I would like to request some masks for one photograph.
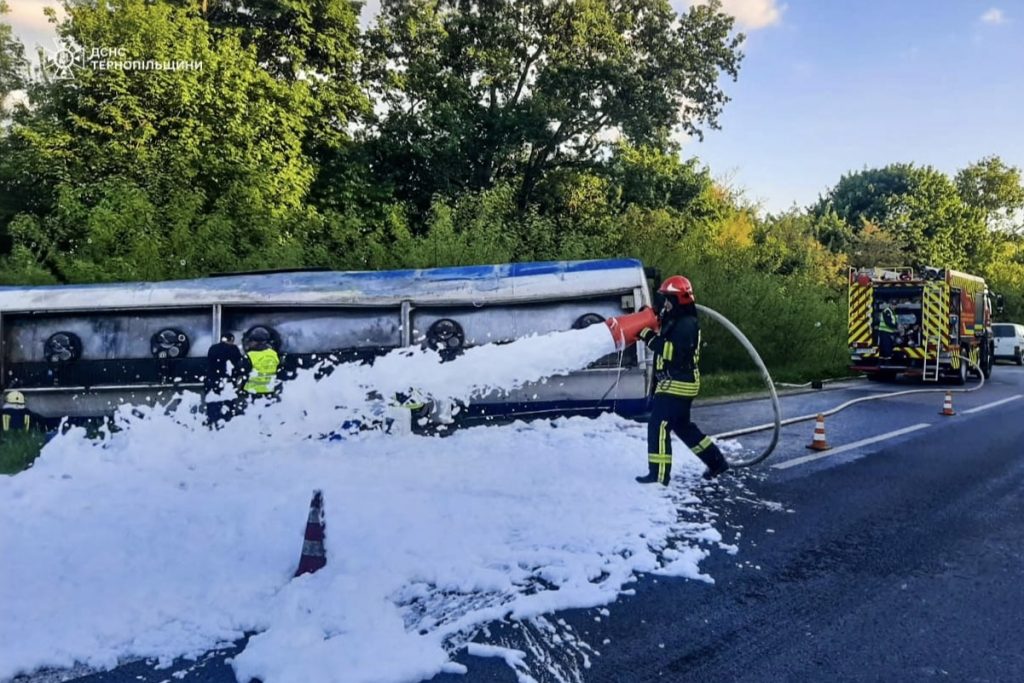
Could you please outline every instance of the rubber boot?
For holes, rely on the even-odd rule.
[[[708,467],[701,476],[706,480],[711,480],[731,469],[717,445],[713,444],[698,455],[699,459]]]
[[[634,478],[638,483],[645,484],[656,483],[658,480],[658,466],[653,463],[649,463],[649,471],[647,475],[638,476]]]
[[[671,465],[667,464],[664,468],[664,479],[659,481],[659,465],[655,463],[649,463],[649,471],[647,475],[642,476],[638,476],[634,479],[639,483],[644,484],[660,483],[665,486],[668,486],[671,475]]]

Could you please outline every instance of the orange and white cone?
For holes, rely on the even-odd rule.
[[[312,498],[299,565],[294,576],[298,576],[309,573],[314,573],[326,565],[326,553],[324,544],[325,534],[325,526],[322,495],[321,490],[315,490]]]
[[[951,392],[947,391],[945,394],[944,402],[942,411],[938,414],[945,416],[950,416],[957,415],[953,408],[952,401],[952,397]]]
[[[809,449],[819,451],[829,450],[831,447],[826,440],[825,429],[825,422],[823,414],[817,414],[816,423],[812,441],[807,447]]]

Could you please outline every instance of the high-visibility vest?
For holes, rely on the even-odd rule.
[[[244,391],[254,394],[267,394],[273,391],[279,364],[279,355],[272,348],[248,351],[247,355],[253,365],[249,378],[244,386]]]
[[[895,325],[895,318],[893,313],[890,308],[886,308],[881,311],[878,328],[879,332],[888,333],[893,333],[897,331]]]
[[[23,409],[12,409],[4,408],[2,411],[2,417],[0,417],[0,430],[4,431],[21,430],[29,431],[31,427],[31,417],[28,411]]]

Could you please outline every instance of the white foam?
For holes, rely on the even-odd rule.
[[[0,680],[45,666],[111,668],[124,658],[192,656],[258,631],[234,662],[239,681],[258,677],[268,683],[415,681],[455,669],[449,658],[482,624],[509,616],[525,618],[562,609],[603,605],[614,601],[639,570],[700,578],[701,549],[676,540],[667,558],[659,553],[682,531],[671,494],[632,482],[645,463],[643,433],[616,416],[469,429],[444,439],[367,433],[338,443],[310,437],[336,429],[343,415],[372,413],[366,392],[384,395],[414,387],[429,396],[461,399],[580,368],[614,348],[601,326],[471,350],[457,360],[442,365],[433,353],[393,354],[372,365],[345,365],[319,383],[307,372],[286,387],[282,403],[246,414],[213,433],[201,426],[199,406],[187,398],[169,416],[159,409],[121,411],[118,430],[92,442],[77,428],[49,442],[33,469],[0,481],[0,606]],[[328,561],[325,570],[293,580],[312,489],[324,491]],[[684,483],[700,471],[696,459],[683,459],[675,469]]]

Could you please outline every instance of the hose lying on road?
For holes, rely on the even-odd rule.
[[[816,419],[818,415],[831,416],[854,405],[866,402],[916,394],[931,393],[969,393],[981,389],[985,383],[985,377],[979,366],[965,356],[961,356],[961,360],[973,368],[978,373],[979,381],[975,387],[957,389],[939,388],[912,389],[857,398],[846,402],[826,411],[790,418],[779,421],[778,401],[773,387],[771,391],[776,417],[775,422],[740,429],[714,435],[715,438],[730,438],[771,429],[775,430],[769,447],[765,453],[753,459],[734,462],[730,459],[730,464],[736,466],[745,466],[761,462],[773,449],[778,440],[780,427]]]
[[[798,384],[781,382],[775,382],[775,387],[792,388],[807,388],[817,384],[821,385],[831,383],[843,381],[849,381],[852,377],[842,377],[840,378],[833,378],[806,382]]]

